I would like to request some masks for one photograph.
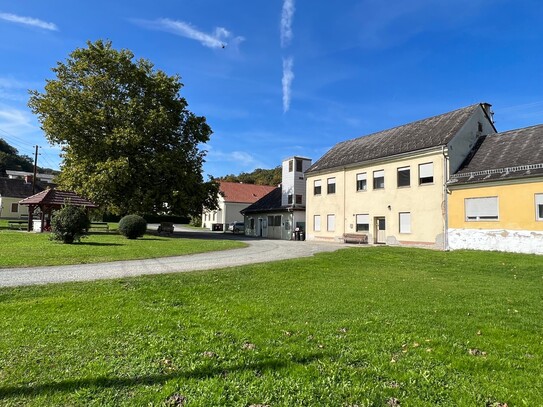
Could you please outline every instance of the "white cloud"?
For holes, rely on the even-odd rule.
[[[135,20],[135,22],[148,28],[170,32],[180,36],[198,41],[204,46],[211,48],[223,48],[229,45],[239,45],[244,39],[243,37],[235,36],[229,31],[222,27],[216,27],[213,33],[207,33],[199,30],[188,23],[181,21],[172,20],[165,18],[152,21]]]
[[[295,8],[294,0],[284,0],[283,4],[282,11],[280,26],[280,32],[281,46],[284,47],[288,46],[293,37],[292,28],[292,24]]]
[[[283,110],[286,114],[290,107],[291,95],[291,90],[292,82],[294,78],[293,67],[293,57],[283,58],[283,75],[282,80],[283,102]]]
[[[0,13],[0,19],[11,22],[30,26],[53,31],[58,31],[58,27],[53,23],[47,22],[37,19],[29,17],[20,16],[12,14],[6,13]]]

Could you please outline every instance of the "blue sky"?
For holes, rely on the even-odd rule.
[[[232,1],[217,0],[93,1],[94,2],[26,0],[0,3],[0,135],[24,154],[33,155],[33,145],[41,145],[39,165],[59,168],[58,149],[48,145],[36,119],[27,107],[28,89],[42,89],[57,61],[64,61],[72,50],[98,39],[111,40],[115,48],[131,49],[136,56],[148,59],[169,75],[179,74],[185,86],[182,92],[194,114],[205,115],[214,133],[205,148],[208,153],[203,173],[215,176],[251,171],[256,168],[274,168],[287,156],[302,155],[316,160],[337,142],[353,138],[484,101],[493,104],[497,130],[502,131],[543,123],[543,3],[539,0],[344,0],[335,3],[304,0]]]

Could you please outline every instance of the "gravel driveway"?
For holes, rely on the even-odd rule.
[[[198,238],[207,239],[234,239],[246,242],[249,246],[245,248],[173,257],[92,264],[40,267],[0,269],[0,287],[9,287],[41,284],[118,278],[132,276],[181,272],[213,269],[287,259],[312,256],[316,253],[335,251],[345,246],[334,243],[270,240],[248,238],[244,236],[218,232],[204,232],[176,226],[176,237]]]

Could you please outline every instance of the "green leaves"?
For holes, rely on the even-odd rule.
[[[63,170],[60,179],[61,187],[86,195],[114,214],[154,212],[168,208],[169,212],[176,214],[200,213],[204,201],[214,203],[214,196],[208,196],[216,189],[205,183],[201,173],[205,152],[199,149],[199,144],[207,142],[212,132],[204,117],[196,116],[188,110],[186,100],[180,96],[181,85],[179,76],[170,76],[159,70],[154,70],[152,62],[142,59],[135,61],[132,51],[112,49],[112,43],[99,40],[71,53],[66,62],[59,62],[53,70],[57,79],[48,80],[43,93],[31,91],[29,106],[38,117],[47,138],[51,143],[60,145],[63,151]]]

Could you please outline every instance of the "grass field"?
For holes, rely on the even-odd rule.
[[[543,406],[543,257],[483,252],[443,252],[385,247],[381,248],[347,249],[310,258],[206,272],[0,290],[0,405],[51,406],[61,405],[102,406],[142,405],[199,406],[485,406]]]
[[[49,234],[30,233],[17,231],[0,230],[0,268],[90,263],[184,255],[226,249],[245,247],[245,243],[226,240],[197,240],[155,236],[149,234],[140,239],[130,240],[116,233],[101,233],[91,234],[79,243],[69,245],[49,240]]]

